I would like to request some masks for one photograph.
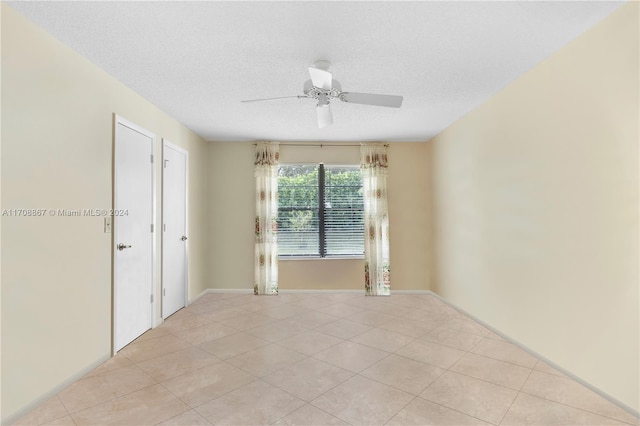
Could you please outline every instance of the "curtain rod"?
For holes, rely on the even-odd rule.
[[[325,144],[311,143],[306,144],[300,143],[287,143],[279,142],[279,145],[284,146],[289,146],[312,147],[359,147],[363,144],[333,144],[329,143]],[[389,144],[384,144],[385,147],[389,147]],[[257,146],[257,142],[252,145]]]

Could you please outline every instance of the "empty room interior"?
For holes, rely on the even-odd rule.
[[[639,259],[640,5],[637,1],[541,2],[1,2],[1,423],[70,425],[349,424],[637,425],[640,408],[640,266]]]

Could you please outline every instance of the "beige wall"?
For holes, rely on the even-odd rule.
[[[255,186],[253,162],[255,145],[248,142],[209,142],[208,160],[209,166],[209,194],[208,198],[210,222],[209,228],[208,279],[208,287],[216,289],[253,289],[254,276],[253,267],[254,246]]]
[[[210,148],[210,215],[215,219],[210,228],[210,278],[212,288],[229,289],[253,289],[253,260],[254,244],[253,225],[255,205],[253,193],[255,186],[253,167],[254,144],[246,142],[212,142]],[[389,148],[390,169],[388,178],[392,274],[392,288],[398,290],[429,290],[428,268],[429,250],[428,244],[427,195],[427,172],[423,163],[427,146],[423,143],[393,143]],[[283,290],[294,289],[363,289],[363,261],[359,259],[320,259],[306,260],[296,259],[279,261],[279,288]],[[307,147],[289,146],[283,144],[280,149],[282,163],[298,163],[359,164],[359,148],[340,146]]]
[[[634,409],[639,410],[639,335],[638,212],[639,70],[638,2],[630,2],[542,63],[429,142],[428,147],[432,167],[436,261],[434,291],[552,361]]]
[[[390,224],[390,245],[392,290],[429,290],[431,286],[430,278],[431,262],[432,256],[430,243],[431,221],[429,209],[429,186],[428,167],[425,161],[427,150],[427,144],[421,143],[392,143],[389,147],[388,201]]]
[[[206,286],[207,217],[203,202],[207,196],[207,180],[201,178],[207,171],[206,143],[193,133],[88,61],[26,20],[3,2],[2,7],[2,209],[23,208],[110,208],[112,193],[112,114],[116,113],[157,134],[156,158],[160,158],[163,136],[190,152],[190,197],[189,214],[191,259],[189,266],[191,295],[200,293]],[[111,235],[103,233],[103,219],[98,217],[2,217],[2,420],[14,417],[82,372],[111,354]],[[158,207],[160,203],[161,168],[157,161]],[[161,286],[159,261],[156,273],[158,294]],[[159,256],[161,245],[158,237],[156,250]]]

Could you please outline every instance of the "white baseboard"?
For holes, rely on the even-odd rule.
[[[365,295],[364,289],[346,289],[342,290],[338,289],[326,289],[280,289],[279,292],[281,294],[292,294],[299,293],[297,294],[305,293],[326,294],[330,293],[337,294],[358,294]],[[427,290],[391,290],[391,297],[395,294],[399,295],[406,294],[421,294],[428,295],[432,293]],[[388,297],[386,296],[379,296],[382,297]]]
[[[242,294],[253,294],[253,288],[248,288],[246,289],[208,289],[208,293],[223,293]]]
[[[439,300],[473,320],[531,355],[544,362],[553,368],[565,375],[569,378],[581,384],[592,391],[636,417],[640,417],[640,413],[629,406],[589,383],[540,354],[514,339],[506,335],[497,329],[486,323],[482,320],[451,303],[437,294],[430,291],[428,292]]]
[[[395,290],[391,289],[391,295],[397,294],[401,295],[405,294],[412,295],[431,295],[432,293],[431,291],[427,290]]]
[[[364,295],[364,290],[346,289],[341,290],[337,289],[331,290],[333,289],[279,289],[279,294],[327,294],[331,293],[340,294],[354,294],[363,293]]]
[[[253,289],[210,289],[205,290],[200,293],[193,299],[189,300],[188,305],[190,305],[202,297],[208,294],[232,293],[243,294],[253,294]]]
[[[61,383],[31,402],[21,409],[1,420],[0,424],[5,425],[11,425],[37,408],[63,390],[111,358],[111,353],[109,352],[108,354],[104,355],[86,367],[66,379]]]
[[[364,289],[279,289],[279,294],[326,294],[330,293],[347,294],[360,294],[364,295]],[[193,299],[189,301],[189,304],[193,303],[201,297],[207,294],[218,293],[253,294],[253,289],[206,289],[199,294]],[[396,294],[423,294],[428,295],[433,293],[428,290],[392,290],[391,295]]]

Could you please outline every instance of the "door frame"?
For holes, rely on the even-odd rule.
[[[162,171],[162,228],[161,232],[162,250],[161,258],[162,290],[164,289],[164,266],[165,262],[164,255],[164,222],[165,200],[164,186],[165,180],[164,168],[165,156],[165,148],[169,148],[179,152],[185,155],[185,196],[184,200],[185,222],[185,236],[189,236],[189,211],[188,207],[189,195],[189,155],[188,151],[171,142],[166,138],[162,138],[162,163],[161,167]],[[189,276],[188,272],[189,246],[189,239],[185,243],[185,262],[184,291],[184,306],[188,306],[188,290]],[[161,317],[164,318],[163,305],[161,308]],[[163,304],[164,304],[164,296],[161,292]]]
[[[156,285],[156,268],[157,264],[156,241],[157,228],[156,224],[157,220],[156,195],[156,166],[155,162],[156,142],[156,135],[148,130],[143,128],[115,113],[114,112],[112,122],[113,126],[112,157],[112,210],[116,210],[116,199],[117,195],[116,180],[117,175],[116,152],[116,137],[118,124],[129,128],[150,138],[152,147],[151,162],[152,183],[151,194],[152,211],[151,254],[151,286],[150,293],[152,296],[152,301],[149,308],[151,311],[149,328],[153,328],[157,325],[154,316],[156,309],[157,298]],[[117,224],[114,215],[111,218],[111,262],[112,266],[111,277],[111,347],[111,355],[113,356],[117,353],[115,348],[116,342],[115,336],[116,332],[116,316],[117,312],[116,299],[116,274],[117,268],[115,252],[116,248],[115,234]]]

